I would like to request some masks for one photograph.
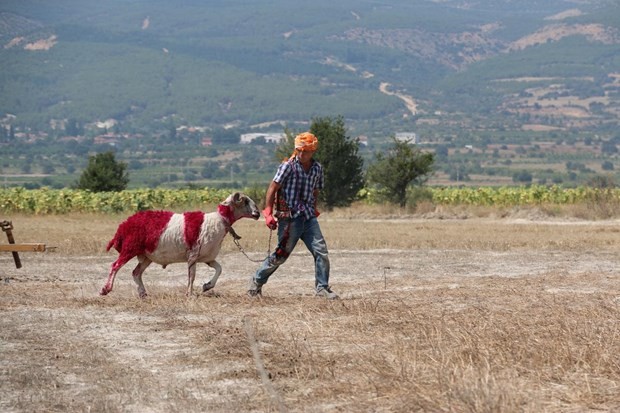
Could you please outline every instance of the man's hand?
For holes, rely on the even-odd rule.
[[[264,218],[265,216],[265,222],[268,228],[272,229],[270,230],[275,230],[277,227],[277,222],[273,216],[272,213],[272,207],[267,207],[262,211]]]

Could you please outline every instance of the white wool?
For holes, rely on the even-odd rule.
[[[207,262],[215,260],[221,248],[221,244],[227,233],[225,220],[222,217],[218,212],[213,212],[211,213],[205,214],[199,237],[200,249],[199,257],[198,261],[203,262]]]
[[[196,254],[196,262],[206,262],[213,261],[220,251],[222,242],[226,235],[226,225],[224,220],[218,212],[213,212],[204,215],[204,220],[201,226],[199,237],[193,250],[188,254],[184,238],[185,226],[184,214],[173,214],[165,229],[160,237],[156,250],[151,253],[146,254],[149,259],[158,264],[164,265],[175,263],[187,262],[190,254]]]
[[[184,239],[184,215],[176,213],[171,216],[171,217],[165,229],[160,236],[157,247],[152,253],[147,254],[147,257],[154,262],[162,265],[166,265],[172,263],[183,262],[187,261],[185,250],[186,250]]]

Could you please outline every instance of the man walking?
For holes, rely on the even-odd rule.
[[[296,135],[294,152],[290,158],[281,164],[267,190],[265,206],[263,213],[267,226],[273,230],[278,229],[278,245],[274,253],[267,257],[252,277],[248,291],[249,296],[261,295],[263,286],[280,265],[284,263],[292,252],[300,238],[312,254],[315,266],[315,296],[331,299],[337,299],[338,295],[332,291],[329,285],[330,262],[326,243],[317,220],[318,213],[316,206],[319,190],[323,189],[324,183],[323,166],[312,158],[318,147],[318,140],[310,131]]]

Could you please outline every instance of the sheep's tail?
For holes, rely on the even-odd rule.
[[[121,241],[118,236],[118,234],[116,234],[112,240],[110,240],[106,248],[106,251],[111,251],[109,250],[113,247],[115,247],[119,252],[121,248]]]

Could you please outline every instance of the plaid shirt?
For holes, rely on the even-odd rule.
[[[290,218],[295,218],[303,215],[307,220],[315,216],[315,202],[314,191],[323,189],[324,185],[324,177],[322,165],[317,161],[313,160],[310,169],[306,172],[296,156],[294,159],[281,163],[273,180],[282,186],[279,192],[278,196],[284,198],[290,212]],[[286,211],[279,211],[281,217],[286,217]]]

